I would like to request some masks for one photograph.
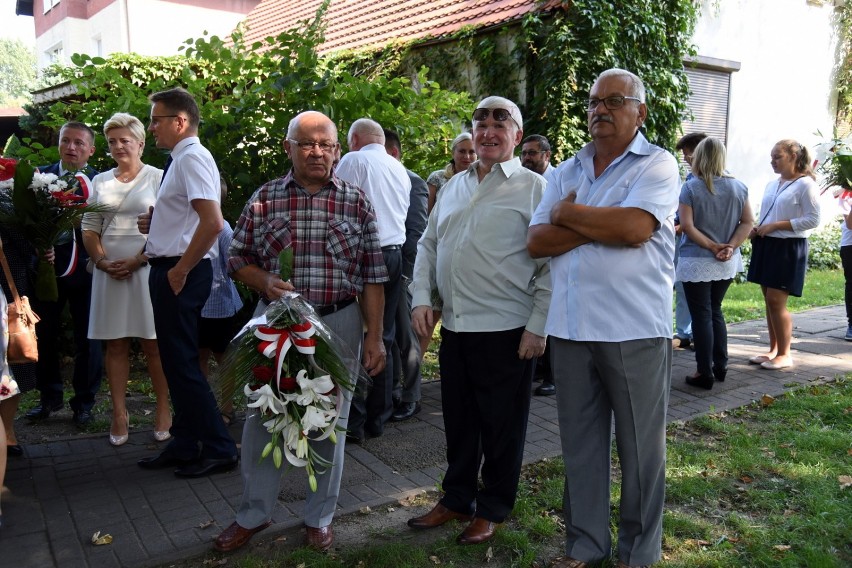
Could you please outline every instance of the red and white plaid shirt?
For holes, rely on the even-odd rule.
[[[316,306],[325,306],[352,298],[362,291],[365,283],[381,283],[388,280],[378,237],[375,213],[372,206],[360,189],[334,176],[321,190],[312,195],[294,180],[291,171],[284,177],[270,181],[257,190],[248,202],[236,225],[229,251],[228,272],[232,273],[248,265],[256,265],[272,273],[279,273],[279,253],[287,247],[292,247],[294,255],[294,269],[291,281],[296,291]]]

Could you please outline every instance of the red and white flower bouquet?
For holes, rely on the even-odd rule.
[[[262,452],[263,460],[271,455],[276,467],[281,467],[285,459],[292,467],[306,467],[311,488],[316,491],[316,474],[321,473],[331,464],[316,454],[308,442],[329,439],[337,444],[338,421],[345,391],[353,391],[362,369],[359,361],[344,342],[323,322],[310,304],[297,294],[289,293],[270,304],[263,315],[250,321],[232,341],[224,360],[218,371],[219,400],[229,400],[241,382],[250,408],[257,408],[266,419],[264,425],[272,437]]]

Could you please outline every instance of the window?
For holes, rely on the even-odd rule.
[[[58,5],[60,2],[60,0],[42,0],[43,4],[43,13],[46,13],[45,14],[50,11],[53,7]]]
[[[63,59],[64,51],[61,43],[46,51],[45,53],[48,63],[48,64],[59,63],[64,63]]]
[[[688,107],[692,114],[692,119],[682,121],[682,133],[702,132],[721,140],[727,145],[731,80],[732,74],[740,69],[740,63],[699,56],[692,60],[685,62],[685,71],[689,82],[690,92]]]

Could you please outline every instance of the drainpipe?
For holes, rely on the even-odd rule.
[[[124,7],[126,30],[127,42],[126,49],[127,53],[131,53],[131,32],[130,28],[129,5],[129,0],[124,0]]]

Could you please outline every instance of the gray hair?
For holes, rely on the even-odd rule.
[[[611,77],[626,77],[630,79],[631,85],[631,90],[628,94],[628,96],[633,96],[639,99],[641,103],[645,103],[645,87],[643,82],[638,76],[631,72],[620,68],[612,68],[602,72],[597,78],[595,82]]]
[[[385,141],[384,131],[381,125],[374,120],[367,118],[360,118],[353,122],[349,130],[347,137],[347,142],[351,146],[352,137],[356,134],[371,139],[376,143],[384,145]]]
[[[302,117],[310,115],[316,115],[321,116],[327,120],[332,130],[334,140],[337,141],[337,134],[338,136],[337,128],[333,121],[324,114],[318,111],[305,111],[298,114],[289,122],[286,137],[289,139],[295,139],[296,133],[299,127],[300,121]]]

